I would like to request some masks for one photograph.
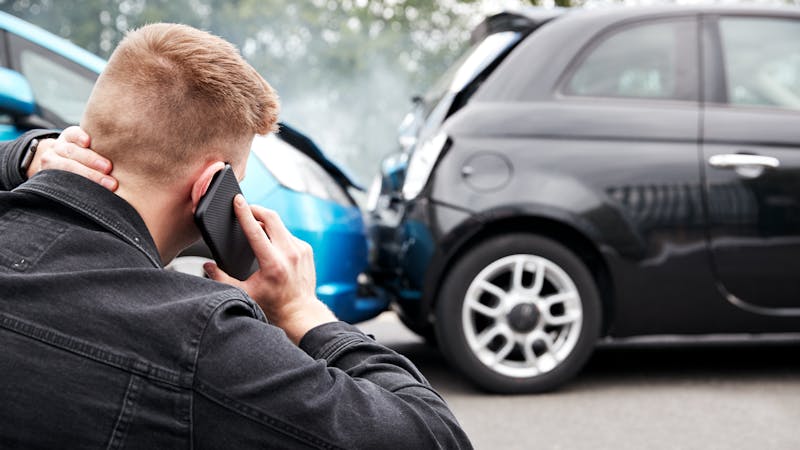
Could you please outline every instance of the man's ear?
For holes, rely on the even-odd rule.
[[[206,192],[215,174],[225,168],[225,163],[221,161],[214,161],[208,163],[202,170],[199,175],[195,180],[192,186],[191,192],[192,210],[192,214],[196,211],[199,201]]]

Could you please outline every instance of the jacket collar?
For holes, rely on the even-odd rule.
[[[32,193],[53,200],[82,214],[108,230],[143,253],[157,267],[163,267],[154,241],[139,213],[127,201],[101,186],[79,175],[59,170],[46,170],[38,173],[28,181],[18,187],[13,191]]]

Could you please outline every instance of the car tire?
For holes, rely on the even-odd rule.
[[[438,347],[438,344],[435,330],[433,325],[421,325],[412,321],[402,314],[397,313],[397,315],[403,325],[415,334],[423,339],[427,345],[434,347]]]
[[[601,320],[600,300],[595,281],[584,263],[570,250],[554,240],[536,235],[516,233],[495,237],[484,241],[460,257],[444,280],[436,307],[436,332],[440,348],[447,360],[481,388],[495,393],[533,393],[551,390],[563,384],[578,372],[590,356],[599,335]]]

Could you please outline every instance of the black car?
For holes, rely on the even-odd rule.
[[[424,98],[419,97],[401,129],[402,152],[385,161],[370,193],[371,276],[392,297],[396,309],[408,327],[438,344],[445,357],[479,386],[494,392],[538,392],[558,386],[581,369],[599,339],[617,340],[656,335],[684,336],[800,332],[800,8],[671,6],[667,7],[571,11],[531,9],[489,17],[473,33],[474,45]]]

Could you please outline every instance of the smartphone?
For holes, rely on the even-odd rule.
[[[241,193],[238,182],[230,164],[226,164],[224,168],[215,174],[206,192],[199,202],[194,217],[196,223],[218,266],[229,275],[239,280],[243,280],[256,271],[257,267],[255,256],[234,212],[233,205],[233,200],[236,195]]]

